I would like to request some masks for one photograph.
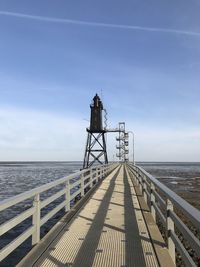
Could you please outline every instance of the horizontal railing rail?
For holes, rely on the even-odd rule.
[[[200,211],[195,208],[182,198],[142,168],[134,164],[128,163],[129,171],[133,173],[136,182],[140,188],[145,200],[149,207],[151,211],[153,217],[156,222],[157,217],[165,228],[165,235],[167,242],[169,252],[175,264],[176,261],[176,256],[175,249],[179,252],[182,257],[183,262],[185,263],[187,267],[192,267],[197,266],[193,259],[188,252],[185,246],[185,243],[189,243],[190,247],[195,251],[198,256],[200,255],[200,241],[193,233],[189,228],[181,219],[175,211],[174,209],[176,208],[182,212],[196,228],[198,230],[200,230]],[[179,237],[180,234],[177,234],[177,229],[179,233],[181,233],[185,241],[186,242],[182,242]]]
[[[28,191],[7,199],[0,202],[0,213],[19,204],[31,199],[31,204],[29,208],[23,210],[23,211],[7,221],[3,222],[0,226],[0,237],[27,219],[32,217],[32,225],[27,229],[23,231],[20,235],[5,246],[0,250],[0,262],[4,259],[11,253],[19,246],[29,238],[32,237],[32,245],[36,244],[40,241],[41,227],[48,221],[57,213],[62,209],[65,208],[65,212],[68,212],[71,208],[70,204],[79,194],[82,198],[89,189],[90,189],[98,182],[118,166],[118,164],[109,164],[105,165],[100,165],[74,173],[68,176],[46,184]],[[43,216],[41,215],[42,209],[43,209],[57,200],[62,197],[63,199],[57,206],[54,202],[54,207]],[[58,189],[49,196],[44,199],[42,199],[40,195],[54,189]],[[59,186],[62,188],[57,188]]]

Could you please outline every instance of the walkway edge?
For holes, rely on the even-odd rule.
[[[129,174],[135,189],[138,199],[147,228],[154,248],[155,253],[157,257],[160,267],[176,267],[176,266],[173,262],[168,251],[166,244],[163,238],[157,225],[152,216],[148,206],[146,203],[137,183],[135,182],[134,175],[130,170],[131,169],[127,168]]]

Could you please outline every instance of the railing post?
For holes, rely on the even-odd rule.
[[[132,171],[133,175],[133,177],[137,186],[138,186],[139,183],[138,178],[138,174],[137,170],[133,169],[133,173]]]
[[[102,171],[102,179],[105,178],[105,170],[106,166],[104,164]]]
[[[167,210],[167,218],[166,225],[167,233],[168,247],[169,253],[174,263],[176,264],[175,247],[175,245],[171,237],[170,231],[174,231],[174,223],[170,216],[170,211],[173,211],[173,204],[168,198],[166,202]]]
[[[93,172],[91,167],[90,172],[90,190],[93,186]]]
[[[94,183],[96,184],[98,181],[99,172],[98,168],[99,170],[98,166],[96,167],[95,176]]]
[[[142,194],[143,194],[143,186],[141,173],[139,171],[138,175],[139,183],[139,187]]]
[[[104,178],[106,174],[106,166],[104,164],[103,171],[103,177],[101,178]]]
[[[101,166],[99,166],[98,175],[98,181],[102,180],[101,179]]]
[[[144,174],[142,174],[142,181],[143,193],[145,202],[147,203],[147,196],[146,189],[147,191],[146,177],[145,178]]]
[[[155,222],[156,222],[156,213],[155,209],[153,205],[154,202],[155,204],[155,195],[154,194],[155,190],[155,186],[151,181],[151,192],[150,196],[151,206],[151,213]]]
[[[135,175],[136,181],[138,186],[140,186],[140,178],[139,171],[137,169]]]
[[[101,167],[101,174],[100,179],[103,179],[104,166],[103,164]]]
[[[32,219],[32,223],[34,227],[34,233],[32,235],[32,245],[33,245],[37,244],[40,240],[40,197],[39,193],[37,194],[36,194],[34,198],[33,205],[35,209]]]
[[[103,177],[103,170],[104,166],[102,166],[104,165],[100,166],[100,181]]]
[[[65,212],[68,212],[70,209],[70,182],[71,181],[67,180],[65,186],[66,191],[65,192],[65,199],[66,203],[65,208]]]
[[[97,176],[98,183],[101,179],[101,167],[102,166],[98,167],[98,178]]]
[[[97,175],[97,166],[94,170],[92,178],[92,185],[93,187],[96,181]]]
[[[136,174],[137,185],[140,187],[140,178],[139,169],[138,171],[137,169]]]
[[[81,197],[85,196],[84,195],[84,174],[81,174]]]

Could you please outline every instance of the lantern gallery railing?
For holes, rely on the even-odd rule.
[[[130,170],[134,175],[136,181],[139,186],[142,193],[146,202],[149,206],[151,210],[152,215],[155,221],[158,217],[161,223],[165,228],[165,236],[167,241],[169,252],[174,262],[176,257],[175,248],[181,255],[182,259],[185,263],[187,267],[192,267],[196,266],[196,265],[185,246],[187,242],[195,252],[198,257],[200,254],[200,241],[195,235],[181,219],[178,215],[181,211],[198,231],[200,228],[200,211],[195,208],[171,190],[160,182],[154,177],[148,173],[142,168],[132,164],[128,164]],[[179,239],[181,233],[183,238]],[[179,213],[175,212],[179,210]]]
[[[0,250],[0,262],[4,259],[19,246],[30,237],[32,237],[32,245],[36,244],[40,241],[41,227],[63,208],[64,208],[67,213],[71,207],[70,203],[79,196],[83,197],[87,191],[91,188],[106,175],[118,166],[118,164],[111,164],[107,165],[103,165],[89,168],[60,179],[23,193],[0,202],[0,214],[11,208],[15,209],[15,206],[21,203],[23,208],[21,212],[12,218],[4,222],[0,226],[0,236],[2,236],[29,218],[32,218],[30,227],[22,232],[21,234]],[[49,205],[53,205],[53,210],[52,208],[42,216],[43,209]],[[22,204],[27,201],[29,201],[29,209],[24,208],[27,206]],[[60,199],[60,201],[56,200]]]

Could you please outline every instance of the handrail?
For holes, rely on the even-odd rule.
[[[52,182],[50,182],[41,186],[30,190],[4,200],[2,201],[0,201],[0,211],[10,207],[11,206],[16,205],[16,204],[32,197],[36,194],[41,193],[45,191],[49,190],[58,185],[66,182],[66,180],[70,180],[77,177],[78,176],[87,172],[88,170],[89,169],[84,169],[84,170],[71,174],[65,177],[64,177]],[[90,168],[93,169],[95,168]]]
[[[16,238],[0,250],[0,262],[4,259],[20,245],[25,241],[32,235],[32,245],[37,244],[40,240],[40,230],[41,226],[49,220],[58,212],[65,207],[65,212],[68,212],[70,209],[70,202],[74,199],[79,195],[84,196],[86,188],[90,189],[99,181],[113,170],[118,167],[119,164],[107,164],[105,165],[100,165],[79,171],[57,180],[46,184],[28,191],[1,201],[0,202],[0,212],[1,212],[22,202],[29,199],[32,199],[32,204],[30,208],[24,210],[19,214],[7,221],[2,223],[0,226],[0,237],[21,223],[28,218],[32,217],[32,226],[24,231]],[[41,210],[63,196],[64,200],[60,199],[59,203],[55,204],[53,208],[48,213],[41,217]],[[41,200],[40,194],[52,189],[56,188],[60,185],[63,185],[61,189],[54,192],[49,196]]]
[[[197,228],[200,228],[200,211],[199,211],[194,207],[166,186],[142,168],[138,166],[137,166],[139,170],[141,170],[149,179],[149,180],[153,182],[165,196],[176,204],[182,211],[184,213],[189,216],[191,220]]]
[[[177,215],[174,210],[174,206],[181,210],[181,212],[189,217],[189,219],[197,229],[200,229],[200,211],[198,210],[166,186],[159,181],[153,176],[146,171],[141,167],[128,163],[129,170],[134,176],[135,180],[140,187],[146,201],[149,206],[153,217],[158,216],[166,230],[167,230],[165,234],[168,242],[168,246],[169,252],[174,262],[175,262],[175,247],[180,253],[183,259],[187,266],[196,266],[193,260],[189,254],[184,252],[187,251],[178,236],[175,232],[175,227],[183,236],[194,250],[199,256],[200,250],[200,242],[199,240]],[[147,188],[149,188],[150,194],[148,193]]]

